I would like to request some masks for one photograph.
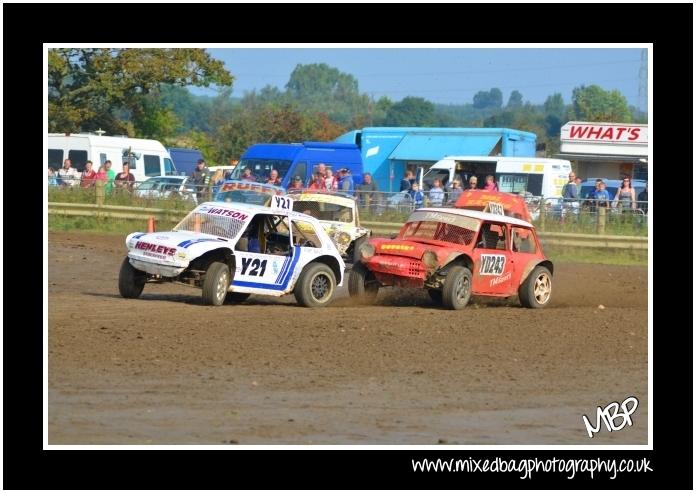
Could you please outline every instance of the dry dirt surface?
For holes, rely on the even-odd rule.
[[[216,307],[202,306],[199,290],[175,285],[147,285],[140,300],[121,299],[117,287],[118,270],[125,253],[124,236],[50,232],[48,248],[48,444],[645,444],[648,436],[648,319],[647,268],[580,264],[557,264],[552,305],[542,310],[522,309],[513,301],[476,300],[463,311],[450,311],[434,306],[425,292],[383,289],[375,307],[353,307],[343,288],[331,306],[315,310],[297,307],[292,296],[277,298],[252,296],[246,303]],[[586,413],[595,424],[597,407],[625,399],[635,395],[641,402],[632,417],[632,425],[611,433],[604,427],[590,440],[581,417]]]

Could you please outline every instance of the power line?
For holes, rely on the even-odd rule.
[[[574,68],[590,66],[615,65],[625,63],[637,63],[642,61],[638,59],[632,59],[630,60],[622,60],[566,65],[543,66],[531,67],[518,67],[502,69],[484,70],[455,71],[449,72],[427,72],[417,73],[413,72],[405,73],[381,73],[351,74],[357,79],[370,77],[411,76],[424,76],[445,75],[473,75],[493,73],[501,73],[519,71],[549,70]],[[264,74],[242,73],[234,73],[235,77],[283,77],[288,75],[287,73],[279,74]]]

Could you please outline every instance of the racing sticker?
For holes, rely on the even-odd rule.
[[[248,258],[241,257],[241,275],[256,276],[263,277],[265,273],[267,264],[267,259],[261,260],[257,258]]]
[[[505,266],[506,261],[506,257],[503,255],[490,255],[482,254],[480,261],[480,268],[479,273],[480,275],[495,276],[499,276],[503,274]]]

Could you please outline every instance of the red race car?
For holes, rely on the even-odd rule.
[[[450,309],[463,309],[467,304],[471,295],[499,297],[509,297],[517,294],[522,305],[529,308],[541,308],[548,305],[551,299],[553,266],[545,256],[533,225],[525,220],[505,215],[506,209],[500,204],[491,203],[489,208],[497,213],[457,208],[424,208],[414,211],[394,239],[372,238],[360,248],[360,261],[355,264],[349,276],[349,293],[362,302],[373,302],[381,286],[394,286],[427,289],[432,299]]]

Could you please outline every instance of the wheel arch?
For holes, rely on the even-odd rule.
[[[330,267],[335,276],[337,285],[341,284],[343,280],[343,273],[340,266],[339,262],[333,257],[329,255],[323,255],[316,258],[304,266],[303,270],[313,263],[324,263]]]
[[[445,274],[451,266],[460,265],[467,267],[473,274],[474,268],[474,263],[472,258],[468,254],[464,253],[458,254],[452,254],[443,267],[439,271]]]
[[[540,261],[536,260],[533,260],[527,263],[525,267],[522,275],[520,278],[519,284],[522,285],[533,270],[538,266],[542,266],[547,268],[551,272],[552,276],[554,272],[553,264],[550,260],[546,259]]]
[[[236,267],[236,262],[234,253],[229,247],[220,247],[206,252],[202,255],[191,261],[189,268],[206,271],[210,264],[217,261],[222,262],[228,265],[233,277]]]

